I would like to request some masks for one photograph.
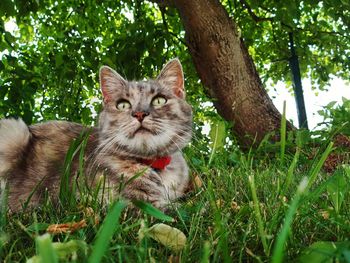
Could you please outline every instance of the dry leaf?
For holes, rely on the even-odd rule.
[[[216,200],[216,205],[218,208],[222,208],[224,204],[224,200],[220,199]]]
[[[46,231],[49,233],[54,234],[67,233],[71,233],[76,231],[87,226],[85,219],[82,220],[78,222],[73,222],[61,224],[55,224],[48,226],[48,227]]]
[[[186,244],[187,239],[184,233],[178,229],[165,224],[159,223],[161,224],[156,224],[151,227],[147,230],[147,235],[165,246],[175,251],[179,251],[183,249]]]
[[[237,202],[233,201],[232,200],[231,205],[232,210],[237,211],[241,210],[240,209],[240,207]]]
[[[203,184],[203,183],[200,177],[197,173],[193,173],[191,176],[191,179],[185,191],[187,193],[194,191],[197,191],[202,188]]]
[[[94,225],[99,225],[100,221],[99,215],[95,213],[93,209],[90,207],[86,207],[83,212],[85,218],[86,217],[93,219]]]
[[[203,182],[202,181],[198,174],[195,174],[193,179],[193,183],[196,188],[201,188],[203,186]]]
[[[322,217],[326,220],[328,220],[330,216],[330,213],[328,211],[324,210],[323,210],[319,212]]]
[[[170,257],[169,257],[167,262],[170,263],[177,263],[181,262],[181,258],[180,257],[176,255],[174,256],[175,255],[170,255]]]

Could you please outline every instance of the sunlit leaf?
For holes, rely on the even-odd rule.
[[[187,238],[186,237],[184,233],[178,229],[165,224],[159,223],[161,224],[156,224],[149,228],[147,232],[147,235],[162,244],[170,249],[175,251],[179,251],[183,249],[185,247]]]

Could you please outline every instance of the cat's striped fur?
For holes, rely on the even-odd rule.
[[[72,140],[79,137],[84,131],[90,131],[85,152],[86,169],[85,174],[89,183],[94,184],[97,175],[103,174],[112,190],[112,196],[118,195],[120,179],[127,180],[142,170],[144,174],[125,186],[121,194],[125,197],[131,199],[139,199],[151,202],[156,206],[162,208],[170,201],[182,196],[189,182],[188,168],[180,150],[191,140],[192,113],[191,108],[185,100],[184,83],[182,68],[179,60],[175,59],[165,65],[157,79],[144,81],[126,81],[118,73],[107,67],[102,67],[100,71],[100,84],[103,96],[103,108],[99,118],[99,128],[88,128],[76,123],[60,121],[53,121],[30,126],[26,126],[22,120],[6,119],[0,121],[0,179],[6,180],[9,190],[9,206],[12,211],[18,211],[33,190],[37,188],[30,200],[31,205],[39,205],[46,191],[55,199],[58,195],[64,159]],[[163,170],[154,169],[144,164],[140,159],[153,159],[163,156],[172,156],[171,163]],[[73,164],[73,174],[77,169],[77,159]]]

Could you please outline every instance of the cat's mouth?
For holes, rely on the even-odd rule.
[[[149,133],[153,134],[151,130],[141,125],[135,132],[134,135],[139,134]]]

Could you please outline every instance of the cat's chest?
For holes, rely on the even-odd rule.
[[[174,166],[170,169],[166,168],[160,171],[156,171],[158,174],[163,184],[166,188],[172,187],[176,187],[180,182],[180,180],[179,180],[181,176],[179,173],[178,168],[177,170]]]
[[[171,165],[166,168],[159,173],[159,177],[160,177],[163,185],[168,195],[175,197],[181,195],[183,192],[187,187],[189,182],[189,178],[187,166],[181,163],[174,163],[174,165]]]

